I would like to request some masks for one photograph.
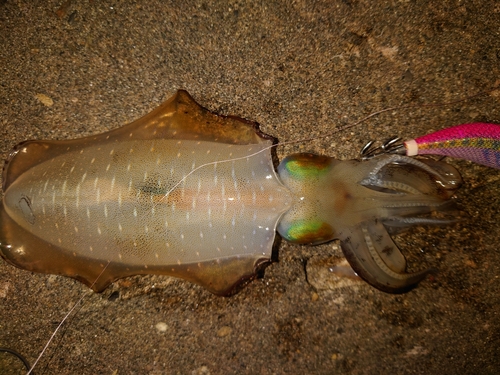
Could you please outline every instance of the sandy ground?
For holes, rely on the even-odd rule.
[[[262,130],[284,141],[327,135],[331,137],[278,148],[279,157],[296,151],[310,151],[343,159],[356,157],[366,140],[398,135],[409,138],[456,124],[474,121],[500,122],[500,97],[497,91],[483,97],[445,107],[423,107],[390,111],[347,131],[335,133],[335,129],[384,108],[406,104],[420,105],[460,99],[500,84],[500,5],[495,1],[382,1],[360,0],[328,1],[75,1],[30,1],[0,0],[0,148],[3,159],[15,144],[26,139],[66,139],[97,133],[123,125],[147,113],[180,88],[186,89],[204,106],[219,113],[237,115],[262,123]],[[500,374],[500,231],[498,225],[500,172],[463,161],[450,161],[462,172],[465,184],[456,197],[469,216],[461,223],[443,228],[418,228],[397,238],[414,269],[435,266],[440,272],[406,295],[387,295],[361,282],[337,278],[328,269],[343,256],[335,243],[316,247],[280,245],[279,261],[232,298],[217,297],[190,283],[167,277],[135,277],[116,283],[99,295],[71,279],[22,271],[0,261],[0,346],[16,349],[33,363],[59,322],[81,296],[86,296],[82,306],[68,321],[37,365],[36,374]],[[22,374],[19,363],[6,354],[0,354],[1,374]]]

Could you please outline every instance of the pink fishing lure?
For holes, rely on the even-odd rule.
[[[421,137],[404,142],[407,156],[411,156],[428,154],[448,156],[465,159],[500,170],[500,125],[485,123],[472,123],[468,124],[459,125],[441,130]]]

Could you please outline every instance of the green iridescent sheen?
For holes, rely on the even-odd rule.
[[[289,228],[286,233],[286,240],[293,242],[301,242],[307,238],[313,236],[324,229],[325,224],[323,221],[317,220],[310,221],[308,220],[301,220],[293,223]]]
[[[297,179],[305,179],[314,177],[318,177],[328,172],[330,168],[329,164],[322,163],[306,162],[299,160],[292,159],[286,162],[285,167],[290,175]]]

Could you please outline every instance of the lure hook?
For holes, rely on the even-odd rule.
[[[406,152],[402,140],[402,138],[394,136],[386,140],[381,144],[377,146],[376,141],[371,140],[364,145],[360,152],[361,160],[369,160],[377,156],[388,154],[394,154],[405,155]]]

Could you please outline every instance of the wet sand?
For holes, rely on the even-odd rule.
[[[279,147],[279,157],[298,151],[310,151],[342,159],[355,158],[366,141],[396,135],[409,138],[464,122],[500,122],[500,95],[497,91],[483,97],[443,107],[415,107],[387,112],[346,131],[335,133],[335,129],[358,120],[375,111],[404,104],[419,105],[458,100],[500,84],[500,6],[497,2],[329,1],[265,2],[225,1],[217,2],[187,1],[54,1],[40,2],[4,0],[0,2],[0,119],[2,159],[17,143],[27,139],[67,139],[108,131],[143,116],[179,89],[186,89],[202,105],[221,114],[236,115],[259,122],[263,131],[283,141],[330,135],[316,141]],[[0,260],[0,346],[15,349],[33,363],[57,325],[80,297],[85,296],[83,304],[64,326],[36,367],[36,374],[466,374],[496,374],[500,373],[500,232],[498,224],[500,172],[464,161],[450,160],[463,174],[464,184],[456,199],[468,214],[464,222],[441,228],[419,227],[396,238],[413,270],[434,266],[440,272],[406,295],[384,294],[359,281],[338,277],[328,270],[343,257],[335,242],[312,248],[281,243],[278,261],[267,268],[264,275],[230,298],[215,296],[195,285],[168,277],[134,277],[119,281],[98,295],[72,279],[21,271]],[[0,353],[1,374],[23,374],[19,363]]]

